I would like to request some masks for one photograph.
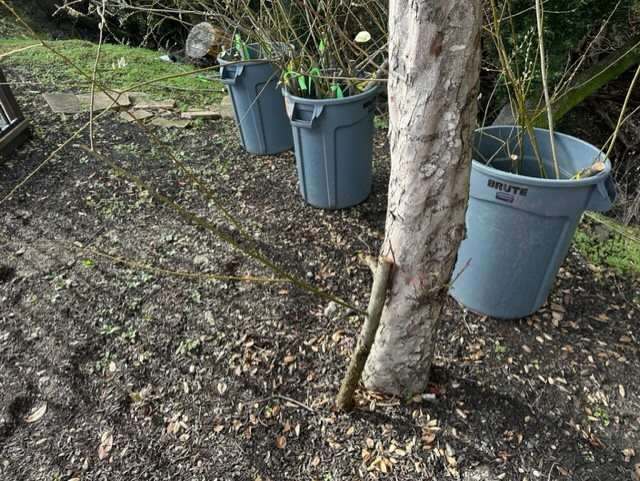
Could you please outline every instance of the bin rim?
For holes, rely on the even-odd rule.
[[[302,104],[319,105],[339,105],[358,102],[380,92],[380,87],[378,84],[374,84],[369,86],[362,92],[356,95],[344,97],[345,98],[312,99],[304,97],[300,97],[292,94],[284,86],[282,89],[283,95],[287,98],[292,100],[296,103]]]
[[[220,67],[229,66],[238,66],[242,65],[244,66],[259,65],[270,64],[274,65],[273,59],[266,58],[245,60],[233,60],[225,59],[224,56],[227,51],[219,53],[216,59]],[[261,45],[258,43],[247,44],[247,47],[252,48],[261,48]]]
[[[605,163],[605,170],[594,176],[580,179],[565,179],[541,178],[522,175],[504,171],[490,166],[480,161],[472,159],[472,168],[486,175],[498,178],[512,183],[543,187],[576,188],[592,185],[599,184],[609,176],[612,170],[611,163],[604,152],[588,142],[573,136],[557,132],[554,132],[554,136],[563,138],[568,141],[581,144],[593,150],[594,154],[594,158],[602,158]],[[522,127],[511,125],[493,125],[487,127],[479,128],[474,131],[474,136],[485,131],[504,129],[522,130]],[[541,128],[534,128],[535,133],[549,134],[549,130]]]

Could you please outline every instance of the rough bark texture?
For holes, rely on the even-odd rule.
[[[468,192],[472,132],[476,121],[480,50],[481,0],[390,0],[389,102],[390,116],[390,137],[392,161],[385,240],[381,255],[393,257],[396,265],[393,272],[391,292],[382,316],[380,330],[364,371],[364,382],[368,388],[403,396],[422,392],[426,387],[434,349],[434,340],[456,258],[457,248],[465,233],[464,223]]]

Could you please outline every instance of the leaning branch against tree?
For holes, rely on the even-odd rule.
[[[338,409],[348,411],[354,408],[354,394],[375,339],[386,297],[389,278],[393,265],[393,260],[381,257],[376,261],[374,266],[370,266],[374,277],[372,289],[366,317],[346,374],[342,382],[337,398],[336,404]]]

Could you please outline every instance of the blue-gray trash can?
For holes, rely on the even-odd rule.
[[[338,99],[310,99],[294,96],[285,90],[286,106],[291,123],[300,189],[303,199],[312,206],[328,209],[335,209],[351,207],[365,201],[371,192],[372,182],[372,167],[375,101],[379,89],[374,86],[359,94]]]
[[[292,134],[283,99],[278,85],[279,79],[279,72],[274,64],[264,61],[232,63],[223,59],[221,54],[218,58],[221,80],[227,87],[234,110],[236,121],[240,132],[241,142],[243,146],[248,152],[261,155],[274,154],[291,149],[293,145]],[[251,44],[248,49],[252,57],[259,59],[261,48],[256,44]]]
[[[525,317],[537,311],[545,302],[561,265],[566,255],[583,212],[587,210],[606,211],[612,206],[616,196],[614,183],[610,175],[611,165],[605,154],[595,147],[574,137],[556,133],[555,141],[561,179],[542,178],[530,138],[516,126],[494,126],[477,130],[474,139],[474,159],[471,172],[469,205],[466,216],[467,236],[460,246],[450,293],[459,303],[475,312],[497,318],[514,319]],[[535,134],[547,176],[552,177],[554,173],[549,132],[543,129],[536,129]],[[595,176],[578,180],[570,179],[579,171],[592,165],[599,160],[606,163],[605,170]],[[514,161],[520,161],[520,170],[514,174]]]

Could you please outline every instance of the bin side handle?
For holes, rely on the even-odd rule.
[[[607,178],[598,184],[593,190],[587,205],[586,210],[601,212],[606,212],[612,207],[617,197],[617,189],[614,181],[611,176],[607,176]]]
[[[244,69],[244,65],[236,65],[232,65],[236,68],[231,68],[232,66],[220,66],[220,79],[223,84],[228,85],[234,85],[239,77],[242,75]]]
[[[289,109],[290,120],[292,125],[296,127],[309,129],[312,128],[315,119],[317,119],[322,114],[324,106],[320,105],[314,105],[314,106],[311,118],[307,120],[298,118],[296,117],[297,111],[295,103]]]

